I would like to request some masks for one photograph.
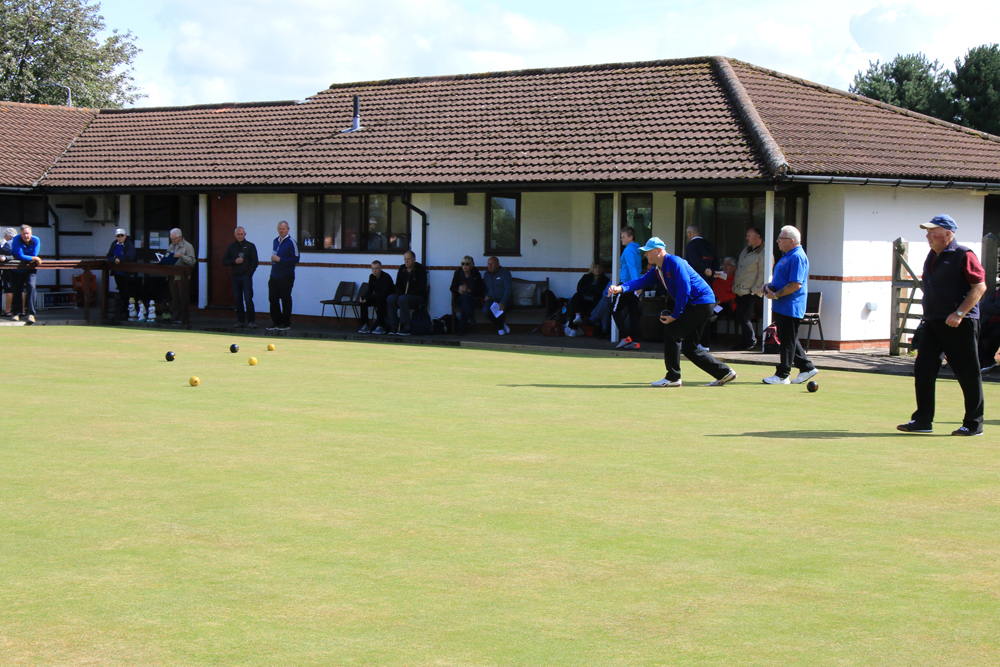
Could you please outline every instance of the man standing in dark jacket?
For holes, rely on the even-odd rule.
[[[232,267],[231,280],[236,308],[237,322],[234,328],[240,328],[247,327],[251,329],[257,328],[255,321],[255,307],[253,301],[253,277],[259,262],[257,250],[254,244],[246,240],[246,233],[243,227],[237,227],[234,231],[235,241],[229,245],[222,259],[222,265]]]
[[[390,295],[394,294],[395,288],[391,277],[386,273],[382,271],[382,266],[380,260],[376,260],[371,263],[371,274],[368,281],[368,290],[365,296],[359,300],[362,305],[360,311],[360,321],[363,325],[359,332],[363,334],[371,333],[379,335],[387,334],[387,301]],[[376,326],[374,330],[369,327],[368,307],[374,307],[376,311]]]
[[[410,328],[411,310],[426,305],[427,285],[427,277],[425,268],[415,260],[415,254],[408,249],[404,254],[404,265],[398,269],[395,285],[395,293],[390,295],[387,300],[389,328],[391,333],[398,333],[398,335],[410,335]]]
[[[113,271],[118,294],[117,318],[123,320],[128,319],[128,304],[130,298],[137,297],[136,290],[137,276],[134,272]],[[116,237],[109,248],[107,255],[107,261],[116,265],[126,262],[136,262],[136,253],[133,242],[128,238],[126,229],[116,229]]]
[[[267,330],[286,331],[290,329],[292,309],[292,292],[295,275],[295,266],[299,261],[299,252],[296,243],[289,233],[289,224],[285,221],[280,221],[277,226],[278,235],[272,243],[271,272],[268,284],[270,311],[273,326]]]
[[[979,301],[986,290],[984,269],[973,251],[955,242],[956,223],[949,215],[939,215],[920,226],[927,231],[926,236],[931,249],[925,261],[922,274],[923,288],[922,306],[924,325],[914,369],[917,408],[908,423],[899,425],[897,430],[913,433],[931,433],[935,411],[935,385],[944,354],[964,394],[965,410],[962,426],[951,434],[961,436],[977,436],[983,434],[984,400],[977,348],[979,328]]]
[[[685,258],[691,266],[707,284],[711,287],[715,279],[715,275],[721,268],[716,250],[713,244],[700,235],[700,228],[694,225],[686,227],[686,235],[688,242],[685,248]],[[704,328],[699,345],[707,350],[711,339],[711,329],[713,325],[710,323]]]

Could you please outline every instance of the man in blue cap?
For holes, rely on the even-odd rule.
[[[663,242],[657,237],[652,237],[641,249],[652,268],[643,276],[620,285],[608,287],[608,296],[638,290],[650,289],[658,281],[668,292],[674,300],[674,309],[670,314],[662,313],[659,319],[665,324],[664,335],[664,359],[667,372],[665,378],[651,383],[655,387],[681,387],[680,357],[682,353],[699,368],[716,378],[706,386],[721,386],[735,379],[738,375],[725,364],[718,361],[707,351],[698,347],[702,331],[713,315],[715,304],[714,292],[704,279],[684,259],[667,253]]]
[[[955,242],[956,223],[949,215],[939,215],[922,225],[931,250],[925,260],[922,276],[923,288],[922,307],[924,324],[914,368],[917,409],[908,423],[897,426],[898,430],[910,433],[931,433],[935,411],[935,385],[944,354],[964,394],[965,410],[962,426],[951,434],[961,436],[978,436],[983,434],[984,400],[978,354],[979,312],[978,303],[986,290],[984,269],[973,251]]]

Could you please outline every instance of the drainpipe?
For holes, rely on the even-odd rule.
[[[411,204],[411,195],[408,193],[401,196],[402,203],[410,210],[420,215],[422,219],[421,230],[421,257],[420,261],[426,268],[426,259],[427,251],[426,247],[427,235],[427,228],[429,224],[427,221],[427,214],[420,209]]]

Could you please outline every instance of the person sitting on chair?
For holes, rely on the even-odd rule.
[[[382,263],[378,260],[374,260],[371,264],[371,274],[368,281],[368,290],[365,296],[359,299],[361,306],[359,317],[362,327],[359,332],[363,334],[372,333],[378,335],[386,334],[388,306],[387,301],[390,295],[394,293],[394,285],[390,276],[382,270]],[[370,328],[368,312],[368,307],[374,307],[376,312],[375,329]]]
[[[498,257],[489,257],[487,264],[487,274],[484,278],[485,290],[485,295],[483,311],[490,319],[498,329],[498,334],[502,336],[510,333],[510,328],[505,322],[507,306],[513,293],[512,277],[508,269],[501,268]],[[499,315],[494,314],[492,308],[495,303],[499,311]]]
[[[590,323],[590,316],[601,299],[602,299],[610,281],[604,273],[603,266],[598,262],[593,262],[590,271],[579,279],[576,292],[569,302],[567,312],[567,319],[571,328],[575,328]]]
[[[459,311],[455,331],[456,335],[466,335],[469,324],[474,322],[475,310],[481,302],[485,292],[485,287],[481,274],[474,266],[474,261],[472,257],[467,255],[462,260],[460,268],[455,271],[450,289],[452,293],[452,302],[453,308]]]
[[[404,253],[404,265],[399,267],[395,283],[395,293],[389,295],[387,302],[390,333],[406,336],[410,335],[411,310],[426,305],[427,283],[427,277],[426,268],[415,260],[415,255],[410,249]]]

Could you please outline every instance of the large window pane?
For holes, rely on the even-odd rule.
[[[390,220],[389,247],[393,249],[398,249],[405,250],[410,248],[410,211],[403,202],[401,197],[392,197],[390,207]]]
[[[519,216],[519,198],[515,196],[492,196],[487,199],[489,203],[487,237],[487,253],[494,254],[519,254]]]
[[[25,197],[23,201],[23,215],[22,224],[26,224],[36,226],[48,226],[48,218],[43,198]],[[113,200],[114,196],[108,196]]]
[[[367,250],[385,250],[388,246],[389,218],[388,195],[368,195],[368,216],[366,234]]]
[[[737,257],[742,249],[746,244],[745,237],[750,221],[750,198],[718,198],[717,203],[717,217],[714,231],[707,232],[703,229],[703,235],[714,244],[720,261],[727,256]]]
[[[343,199],[343,249],[354,250],[362,249],[361,241],[362,231],[362,198],[359,196],[345,196]]]
[[[323,197],[322,226],[320,232],[322,249],[340,249],[342,245],[342,232],[343,220],[342,199],[341,195],[327,195]]]
[[[318,202],[319,198],[316,196],[304,196],[300,198],[300,211],[299,218],[300,240],[303,249],[316,247],[319,234],[317,227],[318,213]]]
[[[597,194],[595,201],[595,260],[603,265],[606,271],[610,271],[613,259],[613,250],[615,242],[616,232],[613,228],[614,220],[614,196],[610,194]]]
[[[623,198],[624,211],[623,216],[623,226],[631,226],[635,232],[635,240],[642,245],[652,236],[653,211],[652,206],[652,194],[626,194]]]

